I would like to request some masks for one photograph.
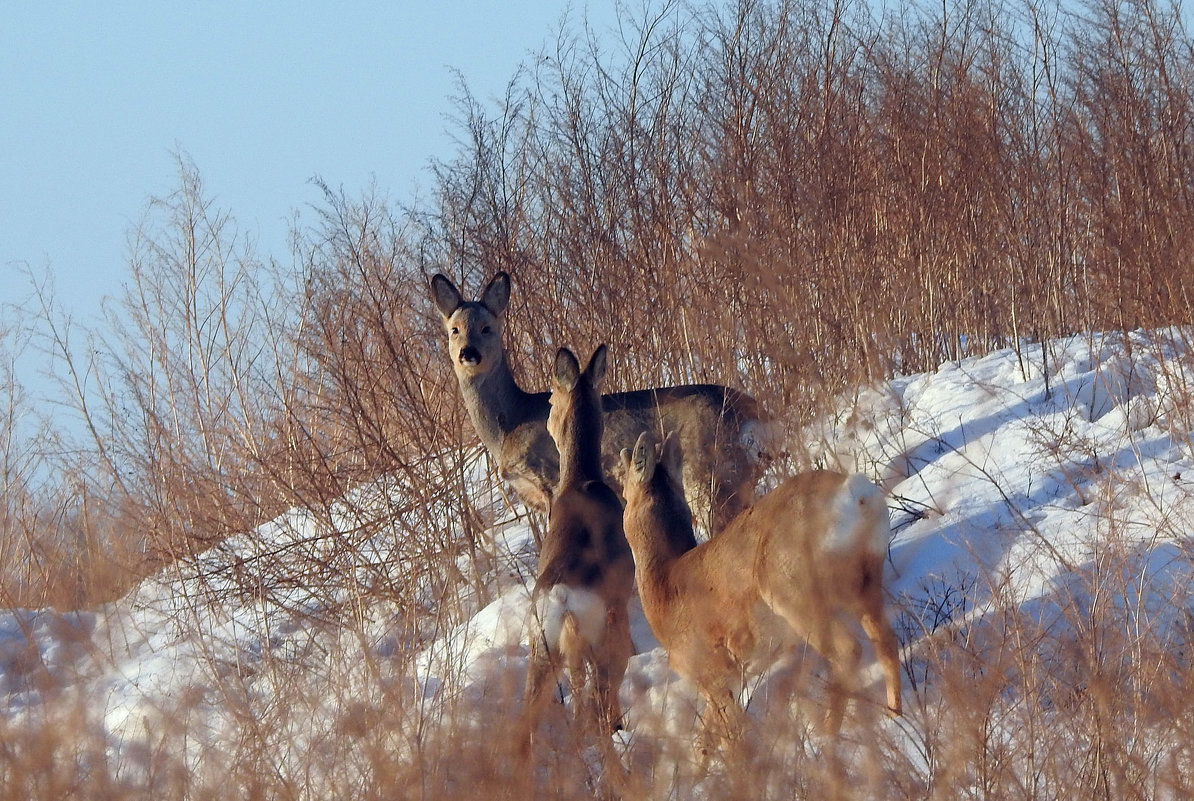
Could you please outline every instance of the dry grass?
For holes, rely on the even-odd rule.
[[[112,752],[96,710],[45,670],[46,702],[0,727],[0,798],[134,798],[279,797],[591,797],[597,773],[570,746],[545,754],[536,779],[518,773],[490,744],[509,716],[507,687],[461,710],[432,706],[400,677],[417,645],[464,620],[495,591],[489,524],[510,510],[465,492],[474,438],[443,356],[425,277],[439,270],[473,290],[501,268],[515,276],[507,337],[514,369],[526,385],[547,386],[547,353],[611,344],[610,390],[703,380],[745,387],[794,433],[863,382],[1075,331],[1156,328],[1190,321],[1194,214],[1194,49],[1179,6],[1152,2],[967,2],[882,9],[858,3],[771,0],[707,6],[656,5],[627,20],[620,42],[562,33],[557,47],[512,81],[503,104],[484,106],[463,90],[457,106],[458,157],[437,165],[434,196],[403,212],[373,193],[354,199],[328,191],[317,219],[296,225],[293,253],[267,260],[248,247],[232,219],[207,200],[196,168],[181,158],[178,192],[153,203],[134,237],[128,289],[103,330],[83,332],[58,310],[44,279],[0,319],[0,604],[78,608],[117,598],[148,574],[297,508],[320,522],[301,559],[273,552],[239,564],[234,582],[211,576],[206,602],[234,606],[303,586],[320,599],[320,613],[302,621],[323,653],[318,667],[265,649],[253,669],[269,672],[272,692],[262,701],[247,677],[210,654],[200,664],[217,693],[226,729],[212,739],[190,706],[214,703],[205,694],[156,711],[138,747]],[[899,727],[864,721],[836,749],[816,740],[798,715],[770,722],[774,735],[704,785],[709,797],[1178,798],[1191,794],[1190,600],[1182,588],[1142,586],[1131,551],[1108,546],[1047,614],[964,580],[927,589],[936,617],[905,617],[906,636],[922,642],[908,662],[909,713]],[[628,748],[624,798],[658,798],[692,789],[674,742],[641,737]],[[1166,422],[1183,443],[1194,429],[1190,360],[1164,360]],[[62,427],[22,387],[17,366],[32,353],[59,377],[72,426]],[[384,474],[398,490],[344,534],[342,498]],[[373,655],[375,606],[388,610],[394,648],[383,661]],[[961,626],[965,611],[993,598],[990,612]],[[371,548],[379,530],[395,534],[391,552]],[[201,616],[183,610],[173,625],[192,630]],[[1151,590],[1162,598],[1146,610],[1134,601]],[[312,736],[311,719],[333,722]]]

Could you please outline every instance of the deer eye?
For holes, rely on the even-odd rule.
[[[487,325],[482,328],[482,333],[483,335],[487,335],[491,334],[492,330],[491,326]]]
[[[459,329],[457,326],[453,326],[450,330],[451,335],[458,335],[459,333]]]

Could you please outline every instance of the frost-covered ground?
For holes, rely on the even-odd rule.
[[[320,514],[298,510],[149,580],[120,602],[97,611],[12,610],[0,615],[0,715],[36,726],[67,718],[81,706],[107,741],[113,765],[135,767],[170,731],[185,731],[185,767],[202,771],[205,748],[217,748],[246,717],[279,721],[265,736],[298,763],[348,725],[394,698],[415,699],[424,720],[470,705],[516,702],[526,662],[527,590],[534,566],[532,526],[503,507],[477,461],[469,481],[489,530],[481,545],[486,605],[469,591],[454,597],[455,623],[429,609],[411,611],[411,599],[436,599],[437,577],[418,571],[420,553],[401,539],[429,523],[452,527],[451,509],[412,508],[401,484],[365,488]],[[919,651],[934,632],[964,629],[1011,603],[1046,626],[1071,625],[1064,611],[1091,604],[1075,578],[1100,567],[1102,555],[1113,550],[1129,592],[1116,600],[1153,627],[1189,625],[1182,589],[1190,579],[1194,468],[1190,432],[1191,385],[1167,333],[1078,337],[943,365],[933,373],[903,377],[859,393],[837,418],[806,434],[818,463],[867,471],[889,491],[893,530],[887,583],[910,677],[922,680]],[[620,747],[652,737],[682,737],[692,726],[691,696],[668,670],[666,658],[636,610],[635,655],[621,691],[629,722]],[[387,582],[422,588],[391,601],[375,590]],[[461,553],[454,562],[466,573],[473,555]],[[909,723],[883,722],[899,737]]]

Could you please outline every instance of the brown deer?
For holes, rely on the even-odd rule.
[[[596,722],[603,731],[613,733],[621,718],[618,695],[627,662],[633,652],[627,606],[634,584],[634,561],[622,528],[622,503],[604,480],[600,457],[602,426],[601,400],[597,388],[606,371],[606,347],[599,346],[582,372],[572,351],[560,348],[555,359],[555,377],[547,428],[559,451],[561,469],[531,600],[540,625],[532,630],[524,706],[523,752],[527,753],[545,704],[549,702],[561,668],[568,668],[576,711],[588,722]],[[589,693],[586,673],[592,672],[592,687]]]
[[[696,547],[680,481],[682,459],[678,440],[668,435],[659,456],[650,434],[643,433],[632,450],[622,453],[626,470],[624,527],[635,558],[639,593],[649,625],[668,653],[671,668],[694,684],[706,702],[704,730],[725,746],[733,743],[745,720],[738,698],[747,681],[783,657],[792,657],[803,639],[825,656],[830,672],[825,730],[836,734],[842,723],[845,705],[857,686],[860,646],[851,621],[858,621],[872,642],[885,679],[889,714],[901,714],[901,695],[897,639],[885,616],[882,577],[890,530],[883,493],[864,476],[825,471],[804,472],[788,479],[735,519],[715,538]]]
[[[602,466],[615,491],[620,492],[620,450],[631,447],[641,431],[675,431],[690,457],[684,465],[690,508],[696,512],[699,525],[714,534],[754,500],[754,488],[768,458],[773,429],[752,397],[731,388],[705,384],[667,387],[603,395],[604,435],[601,452]],[[510,276],[501,271],[492,278],[477,301],[465,301],[451,280],[439,273],[430,280],[430,292],[447,331],[449,353],[469,416],[480,438],[505,477],[525,502],[545,512],[548,508],[559,476],[558,454],[546,430],[549,394],[524,392],[510,370],[502,340],[502,317],[510,297]]]

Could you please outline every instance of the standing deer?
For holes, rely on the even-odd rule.
[[[804,639],[828,660],[830,675],[825,730],[832,734],[840,730],[846,702],[857,686],[860,646],[851,621],[858,621],[872,642],[885,679],[888,711],[895,716],[902,712],[897,640],[884,612],[883,562],[891,534],[883,493],[864,476],[825,471],[805,472],[788,479],[731,522],[717,537],[694,548],[690,519],[680,484],[681,454],[677,439],[666,437],[660,457],[648,433],[622,455],[627,472],[624,528],[635,558],[639,592],[647,619],[657,639],[667,648],[671,668],[694,684],[706,701],[705,734],[713,726],[723,746],[732,744],[745,719],[738,698],[748,679],[795,650]]]
[[[701,525],[713,535],[754,500],[754,488],[765,465],[772,430],[753,398],[732,388],[708,384],[676,386],[603,395],[604,434],[601,451],[602,466],[616,491],[620,491],[620,450],[631,447],[641,431],[674,430],[690,456],[684,467],[689,503]],[[510,276],[501,271],[492,278],[477,301],[465,301],[451,280],[439,273],[430,280],[430,292],[447,331],[449,353],[469,416],[483,444],[495,459],[502,474],[525,502],[545,512],[549,508],[559,474],[559,457],[545,427],[548,415],[548,393],[528,393],[519,386],[509,367],[501,335],[502,315],[509,301]]]
[[[599,345],[583,372],[571,351],[560,348],[555,361],[555,378],[547,427],[560,452],[560,476],[549,518],[548,531],[541,550],[539,572],[531,598],[542,629],[532,633],[525,693],[523,751],[527,752],[545,704],[550,700],[560,669],[567,666],[577,711],[611,733],[618,727],[621,716],[618,693],[629,657],[633,654],[627,606],[634,584],[634,561],[622,527],[622,506],[615,492],[604,482],[600,458],[602,426],[601,401],[597,389],[606,369],[606,347]],[[588,668],[592,674],[592,697],[585,691]]]

